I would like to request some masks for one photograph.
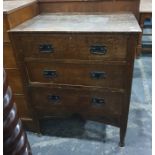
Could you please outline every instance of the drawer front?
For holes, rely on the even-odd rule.
[[[62,84],[80,85],[91,86],[109,87],[114,88],[124,88],[124,84],[125,80],[124,76],[125,72],[125,66],[122,64],[113,64],[109,63],[105,64],[93,64],[89,63],[89,62],[85,64],[77,63],[69,63],[43,62],[30,61],[26,64],[29,76],[31,82],[51,83]]]
[[[114,60],[118,59],[119,60],[123,60],[126,58],[127,44],[127,40],[128,36],[126,35],[118,35],[98,34],[73,34],[75,35],[70,34],[60,35],[61,34],[53,35],[55,34],[51,35],[46,34],[42,35],[36,34],[32,35],[31,33],[31,35],[22,37],[22,45],[24,50],[23,54],[27,57],[43,58],[58,59],[73,59],[94,60]]]
[[[95,88],[91,89],[85,88],[63,88],[59,87],[55,88],[45,87],[43,88],[39,87],[31,87],[30,92],[33,106],[37,109],[43,109],[43,112],[47,110],[47,116],[48,114],[53,115],[59,115],[77,113],[85,114],[89,116],[103,116],[101,115],[120,116],[121,114],[122,106],[123,102],[124,94],[120,92],[115,92],[105,91],[105,89],[99,89]]]
[[[12,50],[11,43],[4,43],[3,46],[4,55],[3,56],[4,60],[3,64],[4,62],[4,67],[7,68],[17,68],[16,61],[15,63],[15,58]]]
[[[18,69],[6,69],[7,77],[8,77],[9,85],[11,86],[13,94],[23,94],[23,85],[21,80],[20,73]]]

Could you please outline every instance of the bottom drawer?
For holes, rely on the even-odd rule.
[[[84,87],[80,88],[70,87],[66,88],[56,87],[49,88],[51,87],[32,87],[31,86],[30,91],[32,102],[33,105],[38,112],[38,114],[42,117],[68,115],[72,114],[77,113],[81,114],[87,117],[106,116],[120,116],[121,114],[123,101],[124,99],[124,93],[122,92],[112,91],[106,90],[102,88],[88,88]]]

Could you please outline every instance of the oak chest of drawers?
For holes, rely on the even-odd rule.
[[[124,140],[127,124],[131,90],[132,76],[134,57],[134,53],[136,45],[137,35],[140,29],[135,17],[132,13],[105,13],[107,14],[85,13],[82,14],[78,13],[66,14],[56,13],[51,13],[47,14],[41,14],[11,30],[10,35],[12,42],[16,59],[23,77],[23,81],[25,88],[25,93],[33,109],[38,120],[47,117],[63,117],[78,113],[86,119],[89,119],[99,121],[119,127],[120,127],[120,146],[124,146]]]

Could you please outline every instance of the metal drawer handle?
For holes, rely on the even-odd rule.
[[[107,53],[107,47],[105,45],[95,44],[90,47],[90,52],[91,54],[104,55]]]
[[[108,76],[107,75],[105,72],[93,71],[90,73],[90,77],[93,79],[104,79]]]
[[[53,48],[52,44],[42,44],[40,45],[39,46],[39,51],[42,53],[53,53],[54,52],[54,48]]]
[[[105,99],[104,98],[92,97],[92,101],[91,102],[93,106],[98,106],[96,107],[100,106],[103,106],[105,103]]]
[[[43,72],[43,76],[46,78],[53,78],[57,77],[57,75],[56,70],[44,70]]]
[[[55,104],[59,103],[60,101],[60,96],[54,95],[49,95],[47,96],[48,100],[49,101]]]

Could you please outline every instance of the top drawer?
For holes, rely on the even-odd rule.
[[[124,34],[113,34],[115,35],[109,34],[57,34],[38,34],[34,33],[36,34],[22,35],[22,38],[21,36],[22,46],[24,51],[23,53],[25,57],[41,58],[60,59],[72,59],[91,60],[125,60],[125,59],[127,55],[127,47],[128,35]]]

